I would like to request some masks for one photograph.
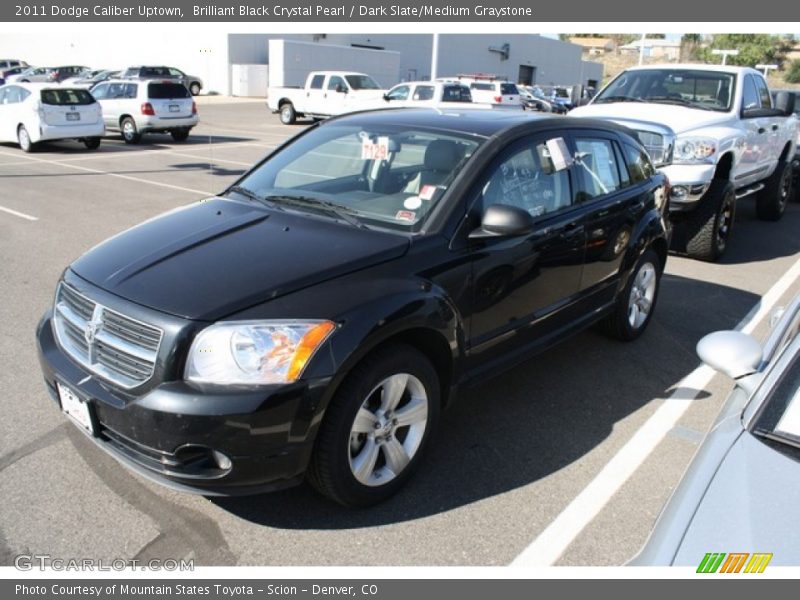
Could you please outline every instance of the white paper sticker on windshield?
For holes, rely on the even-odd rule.
[[[362,160],[385,160],[388,158],[389,150],[389,138],[384,136],[377,138],[377,142],[373,143],[370,138],[364,138],[362,142],[362,152],[361,156]]]
[[[404,208],[411,210],[415,210],[419,208],[422,204],[422,199],[418,196],[413,196],[408,198],[404,202]]]
[[[781,433],[790,434],[794,436],[800,437],[800,389],[797,389],[793,397],[776,427],[776,433]]]

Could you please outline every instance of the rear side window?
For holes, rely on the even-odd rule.
[[[471,89],[487,91],[493,91],[494,87],[491,83],[473,83],[470,85]]]
[[[138,88],[138,84],[125,84],[124,88],[122,93],[124,98],[133,99],[137,97]]]
[[[500,93],[504,95],[518,95],[519,93],[517,86],[515,84],[507,83],[500,83]]]
[[[434,86],[417,86],[413,98],[414,100],[423,101],[431,100],[434,95]]]
[[[94,98],[88,91],[81,89],[51,89],[51,90],[41,90],[41,103],[51,105],[88,105],[95,102]]]
[[[576,144],[578,150],[576,163],[582,175],[585,195],[583,199],[589,199],[609,194],[619,189],[621,185],[617,161],[612,142],[610,140],[597,138],[592,139],[578,138]]]
[[[653,176],[656,172],[649,157],[645,151],[634,147],[628,144],[624,145],[625,156],[627,163],[628,171],[632,183],[638,183],[646,180]]]
[[[148,86],[148,98],[157,99],[164,99],[187,98],[191,96],[187,88],[181,84],[173,83],[150,83]]]
[[[22,102],[24,100],[30,95],[29,91],[17,86],[12,86],[7,89],[7,92],[3,100],[3,104],[10,104]]]
[[[442,100],[448,102],[471,102],[472,100],[470,90],[464,86],[445,86],[443,90],[443,95]]]

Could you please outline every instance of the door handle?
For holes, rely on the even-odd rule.
[[[775,123],[772,127],[772,131],[777,131],[779,128],[780,127],[776,124]]]
[[[765,128],[761,127],[758,130],[758,134],[762,134],[766,132]]]
[[[562,231],[559,235],[559,237],[565,240],[570,240],[575,238],[581,235],[585,232],[585,228],[583,225],[579,225],[575,223],[573,223],[564,227]]]

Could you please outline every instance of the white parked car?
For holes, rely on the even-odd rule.
[[[519,90],[516,84],[508,81],[501,81],[460,79],[460,81],[469,85],[472,96],[473,102],[494,104],[495,105],[518,107],[522,104]]]
[[[442,106],[447,106],[453,103],[461,109],[465,103],[472,104],[472,97],[469,87],[465,84],[457,82],[444,82],[421,81],[417,82],[405,82],[392,87],[383,97],[386,106],[399,107]]]
[[[96,149],[100,144],[100,140],[104,133],[104,126],[100,106],[88,91],[81,89],[59,87],[55,84],[27,83],[18,83],[0,86],[0,142],[17,142],[23,151],[28,152],[32,151],[37,143],[50,140],[76,139],[84,143],[88,149]]]
[[[170,133],[174,140],[179,142],[187,139],[192,128],[197,125],[199,119],[196,105],[189,90],[183,84],[174,81],[144,80],[109,80],[93,87],[90,92],[102,106],[103,119],[107,128],[120,131],[125,142],[131,144],[139,143],[143,134],[157,132]]]

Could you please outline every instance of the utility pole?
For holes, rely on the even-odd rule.
[[[431,62],[431,73],[430,80],[435,81],[437,74],[438,57],[439,43],[439,34],[434,32],[433,37],[432,55]]]
[[[722,55],[722,65],[726,65],[728,55],[729,56],[737,56],[739,53],[739,51],[734,49],[713,49],[711,54],[718,55]]]

